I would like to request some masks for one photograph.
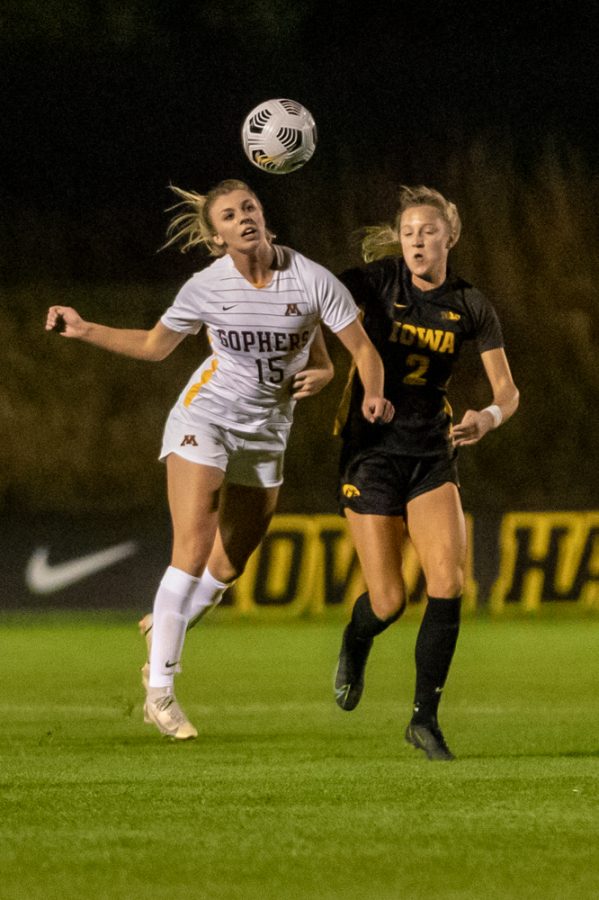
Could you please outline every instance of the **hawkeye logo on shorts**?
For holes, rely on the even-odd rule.
[[[198,446],[197,441],[195,435],[185,435],[182,440],[180,446],[192,445],[193,446]]]
[[[450,311],[443,311],[441,314],[441,318],[451,321],[458,321],[461,319],[461,315],[457,313]]]
[[[361,494],[360,490],[352,484],[347,483],[343,485],[342,490],[343,495],[347,498],[359,497]]]

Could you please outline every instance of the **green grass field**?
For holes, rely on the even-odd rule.
[[[143,652],[134,619],[50,615],[3,619],[1,656],[0,899],[161,898],[344,900],[451,898],[532,898],[585,900],[598,897],[599,749],[597,672],[599,656],[598,619],[465,620],[440,718],[456,762],[432,764],[402,741],[413,689],[413,649],[418,622],[413,614],[378,639],[369,665],[365,698],[354,713],[341,712],[332,701],[332,678],[342,626],[341,620],[272,622],[235,621],[219,611],[190,634],[177,695],[201,733],[197,741],[176,745],[142,722],[139,671]]]

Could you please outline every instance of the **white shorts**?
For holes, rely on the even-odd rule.
[[[191,462],[221,469],[225,473],[227,482],[255,487],[274,487],[282,484],[284,457],[289,432],[288,428],[278,428],[263,425],[258,433],[243,432],[217,425],[206,420],[198,420],[194,426],[182,421],[171,412],[166,422],[159,459],[164,460],[171,452]]]

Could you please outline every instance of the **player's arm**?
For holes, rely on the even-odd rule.
[[[45,329],[59,331],[63,337],[77,339],[106,350],[133,358],[151,361],[159,361],[165,359],[183,339],[186,335],[166,328],[160,321],[150,330],[114,328],[83,320],[72,307],[54,306],[49,308]]]
[[[452,431],[455,446],[464,446],[477,443],[487,432],[496,428],[511,417],[518,408],[519,400],[519,392],[513,380],[506,354],[503,348],[485,351],[481,355],[482,362],[493,393],[492,404],[480,411],[468,410],[460,423],[455,426]]]
[[[306,368],[296,374],[292,384],[292,392],[295,399],[302,399],[316,394],[324,388],[332,379],[334,375],[334,368],[327,349],[321,327],[317,326],[311,346]]]
[[[357,319],[336,333],[337,337],[352,356],[364,389],[364,397],[362,405],[362,413],[367,420],[372,423],[378,422],[387,423],[391,421],[395,411],[392,403],[384,398],[384,369],[381,357],[369,338],[360,321]]]

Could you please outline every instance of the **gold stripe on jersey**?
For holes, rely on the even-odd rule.
[[[190,386],[184,398],[184,406],[187,407],[191,404],[203,386],[209,382],[218,366],[218,360],[215,356],[212,361],[209,369],[203,372],[199,381]]]

